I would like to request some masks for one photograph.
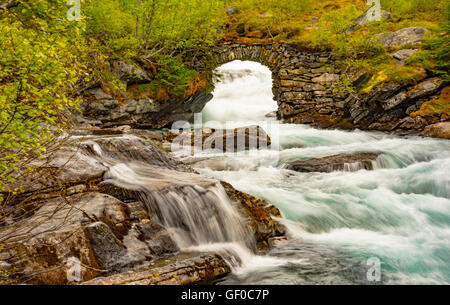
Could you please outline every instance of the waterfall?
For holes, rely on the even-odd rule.
[[[92,140],[83,142],[84,151],[94,162],[99,162],[108,168],[104,176],[104,183],[113,185],[121,189],[132,191],[136,198],[147,206],[154,219],[167,229],[174,241],[182,251],[204,251],[208,249],[213,252],[223,253],[224,259],[235,269],[239,267],[253,256],[256,245],[253,234],[246,225],[243,218],[232,204],[220,182],[187,172],[183,172],[152,165],[142,161],[135,155],[125,153],[120,145],[115,149],[108,146],[108,152],[104,151],[103,145]],[[131,143],[139,138],[131,136],[122,137]],[[240,251],[229,252],[224,250],[231,247]]]

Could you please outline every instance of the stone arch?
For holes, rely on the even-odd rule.
[[[201,66],[212,71],[223,64],[236,60],[257,62],[268,67],[272,71],[273,85],[272,91],[278,106],[278,117],[288,122],[303,123],[309,118],[308,114],[332,115],[341,116],[345,113],[343,100],[335,96],[331,90],[332,84],[338,81],[340,77],[333,66],[335,60],[329,51],[313,51],[300,49],[292,45],[275,43],[261,44],[223,43],[213,47],[201,58],[197,58],[193,65],[197,70]]]

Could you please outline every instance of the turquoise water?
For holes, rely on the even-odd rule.
[[[379,133],[356,131],[318,130],[308,126],[279,124],[272,118],[265,118],[263,114],[276,108],[270,92],[270,72],[252,63],[249,67],[253,71],[217,85],[215,97],[204,110],[204,121],[216,120],[208,126],[214,126],[235,119],[231,126],[246,126],[250,122],[264,124],[272,138],[274,147],[258,151],[222,154],[215,152],[203,152],[195,156],[180,156],[204,175],[229,182],[237,189],[268,200],[281,210],[291,241],[272,251],[271,255],[286,258],[286,264],[255,268],[227,278],[224,282],[237,284],[348,283],[366,283],[367,259],[376,257],[381,263],[382,283],[430,284],[450,284],[450,141],[416,137],[401,137]],[[285,169],[286,162],[353,152],[375,152],[380,153],[372,171],[362,170],[325,173],[300,173]],[[224,74],[241,69],[246,63],[234,62],[221,68]],[[288,260],[304,259],[306,263],[296,264]],[[244,113],[239,106],[249,102]]]

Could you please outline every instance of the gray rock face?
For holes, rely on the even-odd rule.
[[[428,124],[425,120],[418,118],[413,119],[409,117],[411,113],[419,109],[422,103],[439,92],[445,83],[441,77],[434,77],[425,79],[417,84],[399,83],[393,82],[383,83],[379,85],[369,93],[357,96],[352,94],[346,101],[346,112],[350,117],[354,126],[363,129],[370,129],[386,131],[398,130],[402,132],[409,130],[415,133],[422,130]]]
[[[118,61],[113,63],[113,72],[116,77],[123,81],[127,84],[133,84],[149,82],[151,80],[145,71],[131,64],[122,61]]]
[[[341,154],[319,158],[314,158],[306,160],[290,162],[286,167],[288,169],[300,172],[321,172],[346,171],[354,171],[362,169],[369,170],[373,170],[373,163],[379,155],[378,153],[356,153],[352,154]]]
[[[409,44],[420,43],[422,39],[427,30],[421,27],[409,27],[411,28],[406,28],[393,32],[380,35],[382,45],[385,47],[397,47]]]
[[[382,101],[382,106],[385,110],[389,110],[393,108],[410,99],[416,99],[425,96],[429,95],[437,91],[443,83],[442,79],[438,77],[434,77],[436,78],[431,78],[424,81],[413,87],[407,91],[403,91],[399,93],[393,97],[386,100]]]
[[[403,49],[396,52],[392,55],[392,57],[400,61],[404,61],[405,60],[414,54],[419,50],[417,49]]]
[[[192,96],[182,99],[156,100],[147,98],[135,99],[127,99],[121,102],[101,93],[101,89],[97,88],[96,90],[98,99],[85,101],[81,106],[81,110],[83,115],[84,120],[76,120],[81,124],[88,123],[92,126],[109,127],[125,125],[129,125],[135,128],[161,128],[167,126],[176,121],[191,121],[195,113],[201,112],[207,102],[212,99],[212,95],[205,92],[201,91]]]
[[[95,256],[100,267],[107,270],[113,270],[122,264],[127,252],[125,248],[113,233],[109,227],[105,223],[101,222],[96,222],[89,225],[85,226],[85,233],[89,240],[93,253]]]

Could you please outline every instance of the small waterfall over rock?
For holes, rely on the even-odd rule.
[[[241,247],[246,248],[249,253],[255,249],[255,241],[252,233],[246,225],[244,219],[237,211],[228,197],[223,187],[218,181],[204,178],[187,170],[183,171],[175,170],[143,162],[145,155],[120,153],[120,145],[128,141],[133,146],[141,139],[129,136],[117,141],[119,147],[110,144],[115,142],[109,138],[108,145],[102,145],[101,141],[88,141],[83,144],[84,152],[97,162],[101,163],[109,169],[105,174],[103,183],[124,190],[131,192],[133,197],[145,204],[156,220],[170,232],[172,238],[181,250],[203,245],[220,244],[237,244]],[[155,164],[168,164],[161,155],[161,160],[152,159]],[[231,265],[237,260],[233,258],[229,260]]]

